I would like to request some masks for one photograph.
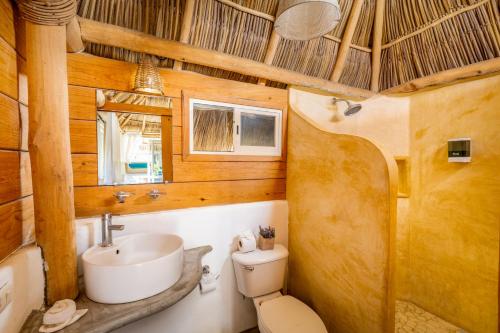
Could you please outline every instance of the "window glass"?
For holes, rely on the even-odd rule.
[[[233,152],[234,150],[233,130],[234,114],[234,108],[219,106],[205,104],[193,103],[193,147],[194,151],[218,152]]]
[[[245,146],[252,146],[275,147],[275,137],[276,117],[271,115],[264,115],[255,113],[241,112],[241,138],[240,145]]]

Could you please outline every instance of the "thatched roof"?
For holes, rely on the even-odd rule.
[[[386,0],[383,28],[379,86],[381,91],[415,79],[442,71],[475,63],[500,56],[500,24],[497,0]],[[278,0],[196,0],[189,32],[181,31],[186,0],[79,0],[78,15],[90,19],[129,28],[163,38],[185,42],[193,45],[263,62],[269,50]],[[339,0],[342,14],[340,23],[328,35],[308,41],[279,40],[270,64],[312,76],[327,79],[331,77],[337,59],[337,55],[355,0]],[[354,87],[370,89],[372,40],[376,0],[362,0],[361,12],[355,28],[345,64],[338,82]],[[103,45],[87,44],[86,52],[101,56],[134,62],[139,62],[140,55],[134,52]],[[183,63],[182,69],[218,77],[256,83],[258,78],[188,63]],[[175,65],[172,59],[156,59],[160,66],[170,68]],[[282,83],[267,81],[267,85],[285,87]]]

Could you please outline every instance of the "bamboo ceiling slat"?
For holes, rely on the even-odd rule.
[[[461,8],[476,4],[483,0],[448,0],[432,1],[398,0],[386,0],[385,12],[384,37],[383,43],[385,44],[389,42],[409,34],[423,26],[433,22],[448,14]]]
[[[295,41],[283,39],[280,40],[272,65],[283,68],[299,72],[303,74],[319,77],[325,79],[329,78],[333,70],[338,49],[339,43],[325,38],[320,37],[309,41]]]
[[[367,47],[371,45],[373,21],[374,21],[375,7],[375,0],[364,0],[362,7],[361,12],[352,40],[352,44],[360,46]]]
[[[343,70],[341,76],[339,80],[340,83],[355,87],[366,89],[370,89],[371,69],[371,54],[351,47]]]
[[[279,5],[279,0],[230,0],[233,2],[242,6],[261,12],[270,15],[275,16],[277,11],[278,3]]]
[[[353,4],[353,0],[339,0],[339,1],[341,16],[340,20],[336,27],[330,32],[327,34],[339,38],[341,38],[344,32],[348,20],[349,14],[351,10]],[[364,16],[364,13],[360,14]]]
[[[150,0],[146,1],[136,0],[79,0],[78,5],[78,15],[82,17],[106,23],[112,24],[147,33],[162,38],[175,40],[179,38],[184,6],[184,0]],[[85,51],[98,56],[136,63],[140,61],[142,54],[124,49],[102,45],[87,43]],[[171,68],[173,65],[173,61],[169,59],[160,59],[155,56],[151,56],[154,63],[159,66]]]
[[[268,41],[272,31],[273,23],[267,20],[242,11],[215,0],[206,0],[202,2],[198,0],[195,4],[194,13],[189,40],[190,44],[258,61],[263,61],[265,56]],[[248,82],[257,82],[258,79],[239,74],[192,64],[184,64],[183,69],[193,71],[207,75]]]
[[[438,24],[382,50],[382,66],[380,82],[382,90],[390,88],[415,79],[442,71],[468,65],[500,56],[500,42],[493,32],[497,26],[496,18],[492,13],[491,2],[487,2],[480,6],[452,17]]]

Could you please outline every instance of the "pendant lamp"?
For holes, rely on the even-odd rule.
[[[162,81],[158,69],[154,64],[149,56],[143,56],[138,66],[137,71],[135,76],[134,91],[137,92],[158,95],[163,95],[162,86]]]

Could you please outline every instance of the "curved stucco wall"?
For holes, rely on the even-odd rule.
[[[289,231],[290,265],[289,288],[291,294],[304,301],[317,311],[330,332],[347,333],[382,333],[393,331],[394,307],[393,283],[395,218],[397,173],[394,161],[387,157],[373,144],[367,140],[356,136],[329,133],[316,127],[311,120],[307,120],[295,112],[289,112],[287,199],[289,203]]]

